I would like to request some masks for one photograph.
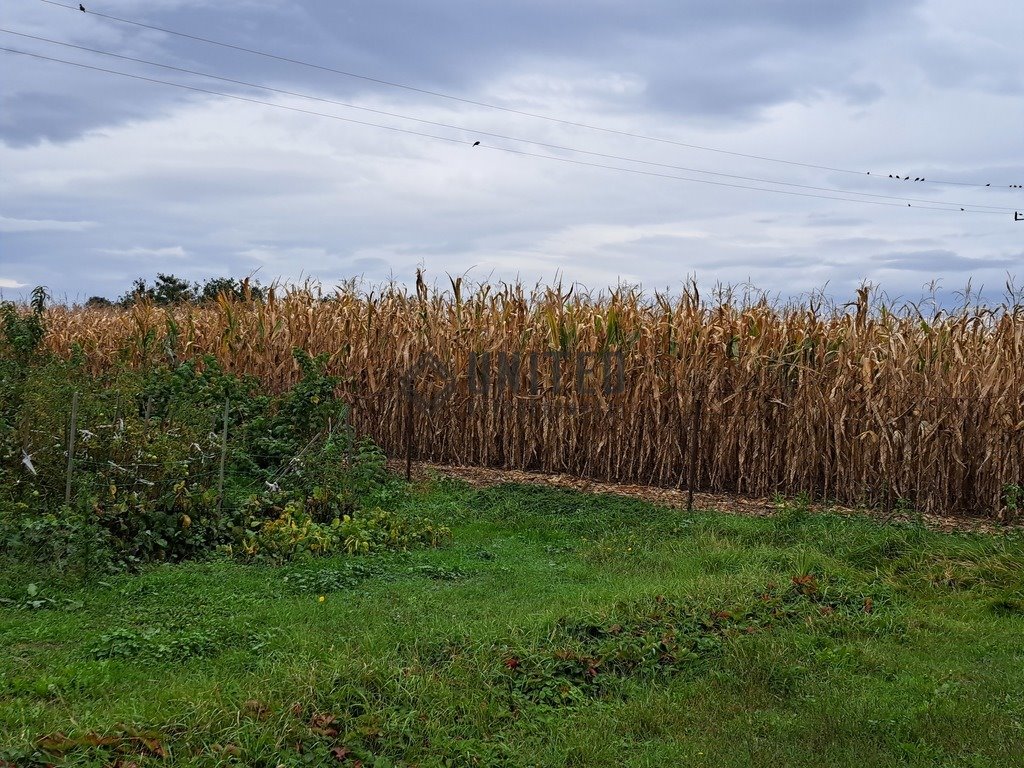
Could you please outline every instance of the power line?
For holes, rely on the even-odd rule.
[[[0,46],[0,51],[27,56],[38,59],[128,78],[270,107],[278,109],[327,118],[354,124],[463,145],[470,144],[467,140],[455,138],[344,117],[337,115],[280,104],[252,98],[114,70]],[[901,203],[878,201],[790,191],[692,178],[547,155],[504,147],[488,146],[490,150],[587,167],[598,168],[651,177],[663,178],[716,186],[802,197],[896,207],[903,207]],[[911,206],[908,202],[906,207],[928,210],[951,211],[958,210],[949,204]],[[961,207],[960,212],[973,213],[1002,214],[997,211],[965,209]]]
[[[123,24],[130,25],[245,53],[416,93],[574,127],[648,141],[737,157],[826,171],[864,176],[885,181],[886,177],[868,172],[732,151],[595,125],[512,108],[409,85],[348,71],[247,47],[99,12],[88,10],[89,15]],[[934,184],[991,188],[991,184],[932,179],[927,181],[921,179],[924,183]],[[79,12],[79,7],[50,0],[39,0],[45,4]],[[999,185],[995,188],[1018,188],[1018,185]]]
[[[516,142],[532,144],[549,149],[577,153],[600,158],[640,164],[648,166],[731,179],[817,191],[901,201],[954,206],[1005,212],[1012,212],[1014,208],[1008,207],[877,194],[844,189],[803,184],[706,170],[651,161],[613,154],[597,152],[486,131],[479,131],[462,126],[418,118],[402,114],[363,106],[337,100],[235,79],[196,70],[160,63],[94,48],[15,31],[0,27],[0,32],[34,40],[173,71],[217,80],[243,86],[415,122],[422,124],[466,132]]]
[[[452,143],[472,146],[469,141],[330,114],[247,97],[99,67],[1,46],[0,51],[133,79],[236,100],[304,114],[316,116],[379,129]],[[650,177],[670,179],[715,186],[811,198],[868,204],[891,207],[905,207],[900,203],[826,195],[745,185],[680,176],[560,157],[504,147],[490,146],[485,148],[494,151],[587,167],[592,167]],[[905,206],[917,209],[955,212],[958,208],[947,205],[912,205],[908,202]],[[981,214],[1004,215],[999,211],[967,209],[960,207],[960,212]]]

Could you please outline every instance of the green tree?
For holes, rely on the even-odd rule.
[[[141,300],[148,300],[163,306],[186,303],[196,300],[198,286],[172,274],[158,273],[157,278],[150,287],[143,278],[136,279],[131,290],[119,299],[118,303],[122,306],[130,306]]]
[[[264,290],[257,280],[246,278],[242,280],[227,277],[209,278],[197,291],[199,300],[205,302],[216,301],[219,296],[224,295],[238,300],[253,299],[261,300],[264,296]]]

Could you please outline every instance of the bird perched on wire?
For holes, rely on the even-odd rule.
[[[474,142],[473,147],[479,146],[481,143],[479,140]]]
[[[83,4],[79,4],[79,10],[83,12],[86,12],[86,9]]]

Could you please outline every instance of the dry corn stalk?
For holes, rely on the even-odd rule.
[[[1007,488],[1024,486],[1024,307],[1016,304],[923,314],[917,306],[885,307],[863,289],[851,305],[840,307],[819,301],[779,306],[758,296],[701,298],[694,285],[676,297],[624,288],[601,294],[555,287],[527,290],[520,284],[469,288],[459,279],[446,292],[390,286],[369,295],[349,285],[326,295],[313,286],[271,290],[265,302],[221,299],[214,304],[161,309],[145,302],[128,309],[51,308],[48,313],[48,347],[64,354],[77,342],[97,372],[124,359],[135,366],[162,353],[169,327],[176,327],[178,359],[214,354],[228,370],[256,375],[272,388],[285,388],[298,378],[291,348],[330,354],[331,371],[343,377],[342,395],[352,403],[354,425],[395,455],[404,451],[404,379],[413,377],[415,455],[429,461],[567,473],[604,480],[676,486],[687,476],[692,417],[698,398],[704,405],[696,474],[699,489],[761,495],[803,493],[848,504],[892,505],[902,498],[924,513],[1006,514]],[[614,386],[604,389],[604,363],[609,359]]]

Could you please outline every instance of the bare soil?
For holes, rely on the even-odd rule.
[[[681,489],[601,482],[568,475],[517,470],[443,465],[426,462],[412,462],[412,476],[413,480],[426,480],[435,474],[458,479],[477,487],[486,487],[509,483],[530,484],[564,488],[587,493],[604,493],[639,499],[665,507],[686,509],[688,497],[686,489]],[[1002,533],[1024,529],[1021,523],[1008,524],[996,520],[948,515],[889,513],[877,509],[847,507],[830,503],[810,503],[809,511],[870,516],[885,522],[907,522],[920,521],[930,529],[948,532]],[[730,514],[765,517],[780,512],[780,506],[774,499],[696,492],[693,496],[693,508],[703,510],[713,510]],[[392,471],[405,474],[405,461],[393,460],[388,463]]]

